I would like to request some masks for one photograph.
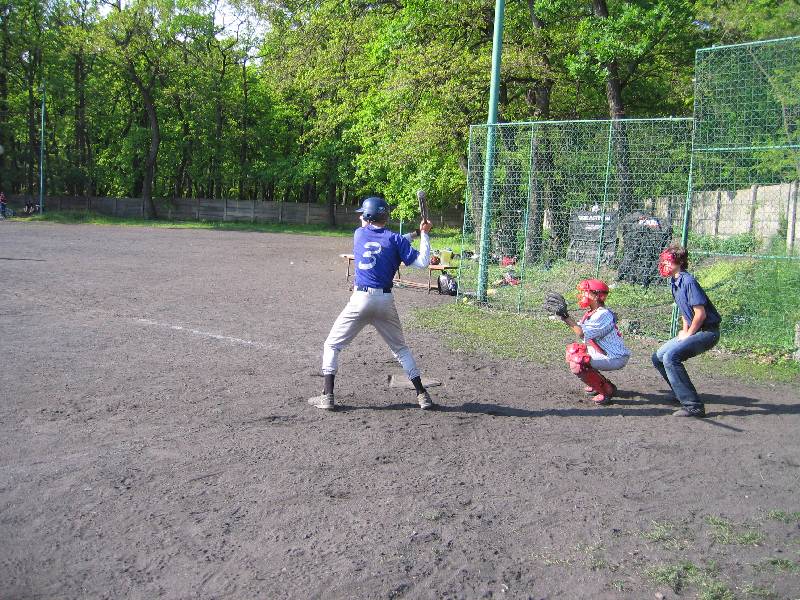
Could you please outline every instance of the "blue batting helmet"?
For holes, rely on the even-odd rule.
[[[361,213],[365,221],[381,220],[385,217],[388,218],[390,210],[388,203],[382,198],[374,196],[372,196],[363,200],[360,208],[355,211]]]

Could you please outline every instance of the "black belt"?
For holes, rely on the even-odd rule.
[[[720,328],[720,323],[705,325],[701,326],[701,331],[718,332]]]
[[[376,290],[381,288],[371,288],[366,286],[356,286],[355,289],[356,291],[365,292],[369,292],[370,289]],[[389,293],[393,292],[391,287],[386,287],[388,288],[382,288],[382,290],[385,293]]]

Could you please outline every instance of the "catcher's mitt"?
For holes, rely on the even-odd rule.
[[[563,318],[568,316],[567,304],[566,301],[562,295],[555,292],[549,291],[546,296],[542,306],[543,310],[553,315]]]

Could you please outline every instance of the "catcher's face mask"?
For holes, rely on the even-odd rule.
[[[609,289],[606,284],[599,280],[593,280],[584,280],[579,283],[577,287],[577,297],[579,306],[584,309],[590,308],[592,299],[595,294],[598,300],[605,302]]]
[[[658,268],[659,274],[663,277],[667,277],[671,276],[675,267],[675,257],[673,253],[665,249],[659,256]]]
[[[590,307],[591,299],[591,293],[587,290],[579,290],[577,295],[578,299],[578,304],[580,308],[586,309]]]

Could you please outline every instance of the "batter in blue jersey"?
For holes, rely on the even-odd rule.
[[[410,241],[399,234],[382,227],[367,223],[367,225],[358,229],[354,236],[354,255],[356,260],[355,281],[356,286],[375,288],[391,288],[393,278],[401,262],[408,266],[413,265],[418,258],[420,253],[412,247]],[[426,232],[424,239],[428,237]]]
[[[386,229],[390,209],[383,198],[369,197],[364,200],[358,211],[361,215],[362,226],[354,233],[354,247],[355,273],[353,294],[348,303],[336,320],[324,344],[322,366],[324,385],[323,393],[307,401],[313,406],[326,410],[334,410],[334,384],[338,366],[338,355],[357,335],[367,325],[373,325],[389,347],[414,386],[420,408],[427,409],[433,407],[433,401],[421,381],[421,376],[413,356],[406,343],[392,293],[392,281],[400,263],[417,268],[427,268],[430,258],[429,221],[423,221],[420,225],[420,251],[414,250],[408,238]]]

